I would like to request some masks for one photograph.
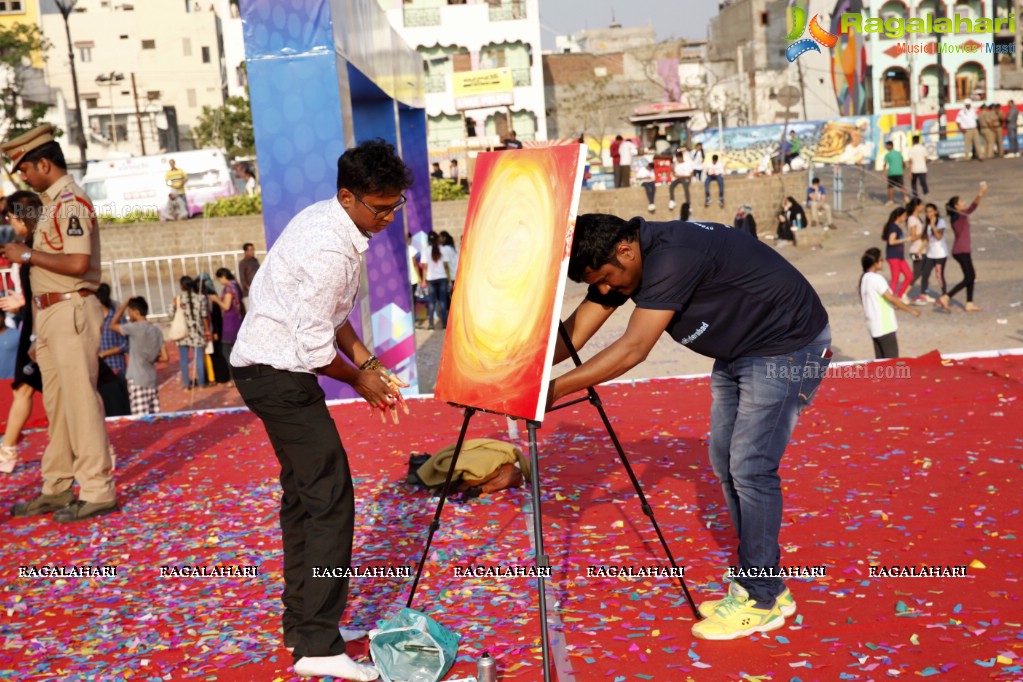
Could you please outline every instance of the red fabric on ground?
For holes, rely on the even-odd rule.
[[[584,404],[550,414],[539,433],[545,546],[555,570],[547,588],[561,680],[826,680],[941,675],[950,680],[1020,679],[1019,539],[1021,357],[945,362],[931,357],[833,370],[811,409],[804,413],[782,465],[786,504],[782,540],[784,566],[826,566],[827,577],[788,581],[799,609],[781,630],[739,641],[707,642],[691,637],[692,616],[676,583],[668,579],[587,578],[587,566],[665,565],[664,554],[592,406]],[[276,517],[277,467],[258,420],[241,411],[112,423],[110,435],[119,455],[120,514],[62,528],[47,518],[7,519],[1,564],[4,641],[0,666],[27,678],[293,680],[279,633],[280,543]],[[722,571],[734,561],[735,543],[723,498],[707,461],[709,394],[707,379],[653,381],[602,388],[599,394],[696,600],[719,597]],[[539,628],[534,580],[460,577],[470,565],[532,564],[528,492],[524,488],[465,503],[448,503],[414,604],[463,636],[455,674],[467,675],[483,648],[497,656],[503,679],[539,680]],[[333,407],[356,475],[357,512],[356,565],[416,565],[436,501],[402,484],[409,452],[432,452],[455,441],[463,413],[433,400],[414,400],[401,425],[384,425],[362,404]],[[405,603],[409,579],[353,579],[348,624],[370,627]],[[44,432],[27,437],[27,462],[0,483],[9,503],[36,493]],[[967,578],[870,578],[869,564],[967,566]],[[19,566],[117,565],[116,578],[19,578]],[[257,577],[161,578],[161,565],[259,566]],[[507,438],[504,417],[481,414],[472,419],[467,437]],[[354,656],[365,653],[365,641],[349,648]]]

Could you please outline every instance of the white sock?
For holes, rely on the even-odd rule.
[[[293,669],[296,674],[305,677],[322,677],[329,676],[345,680],[350,680],[358,682],[370,682],[378,678],[379,673],[374,666],[359,664],[354,661],[345,654],[335,656],[317,657],[304,657],[295,662]]]
[[[347,643],[361,639],[367,636],[367,632],[365,630],[349,629],[343,627],[339,628],[343,640]]]

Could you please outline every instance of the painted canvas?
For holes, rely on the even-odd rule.
[[[435,394],[439,400],[515,417],[542,421],[563,296],[586,152],[583,144],[483,153],[477,160]]]

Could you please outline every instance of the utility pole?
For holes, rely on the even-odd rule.
[[[936,42],[936,61],[938,76],[938,120],[939,140],[946,140],[946,116],[945,109],[946,93],[945,74],[942,62],[941,39],[941,33],[935,32]],[[945,11],[943,3],[938,3],[935,10],[935,19],[945,18]]]
[[[84,174],[87,163],[85,128],[83,124],[74,55],[69,23],[69,16],[77,4],[79,0],[55,0],[55,4],[60,12],[64,20],[68,45],[68,51],[72,80],[78,137],[76,141],[79,148],[82,171]]]
[[[142,122],[142,118],[138,102],[138,94],[135,74],[133,71],[131,75],[133,97],[138,130],[140,138],[141,152],[142,156],[146,156],[146,151],[144,135]]]
[[[808,120],[805,92],[804,75],[802,66],[802,62],[796,59],[802,108],[803,118],[804,121]]]

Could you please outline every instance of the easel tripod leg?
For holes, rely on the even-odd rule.
[[[528,421],[528,431],[531,471],[531,488],[533,516],[533,526],[535,553],[535,564],[538,573],[537,586],[541,632],[541,646],[544,676],[544,682],[550,682],[551,676],[550,666],[551,662],[546,603],[545,575],[549,572],[550,563],[549,558],[544,549],[539,480],[539,466],[536,433],[540,423],[533,421]]]
[[[469,423],[477,409],[466,406],[464,419],[452,457],[450,464],[433,519],[429,527],[427,541],[418,565],[406,606],[411,608],[419,581],[427,559],[435,532],[439,529],[441,516],[444,505],[449,493],[453,476],[462,447]]]

